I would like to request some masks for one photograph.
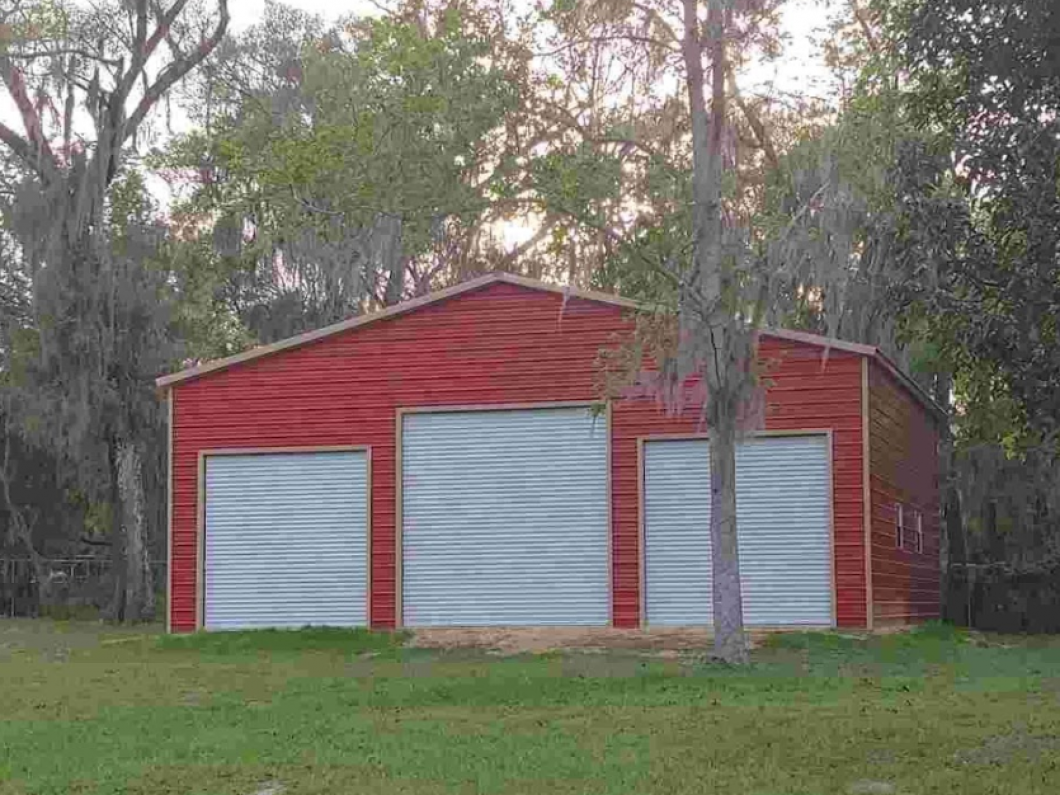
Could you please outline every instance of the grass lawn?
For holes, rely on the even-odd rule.
[[[737,671],[692,658],[658,659],[628,651],[501,657],[473,651],[432,651],[401,647],[397,638],[362,632],[245,633],[176,638],[82,624],[0,621],[0,794],[49,793],[206,793],[248,795],[263,791],[294,793],[716,793],[728,795],[823,795],[829,793],[1060,793],[1060,639],[976,638],[942,627],[868,640],[827,634],[777,636],[755,653],[753,666]]]

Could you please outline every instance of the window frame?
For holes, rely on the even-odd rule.
[[[905,549],[905,534],[904,505],[900,502],[895,502],[895,508],[896,516],[895,520],[896,532],[896,549]]]

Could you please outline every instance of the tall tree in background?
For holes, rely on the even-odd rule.
[[[160,236],[140,181],[127,167],[137,136],[144,134],[149,116],[174,86],[203,62],[224,37],[229,19],[227,0],[217,0],[211,12],[190,0],[102,2],[87,8],[58,0],[9,1],[0,10],[0,80],[17,111],[21,128],[0,124],[9,182],[2,209],[6,233],[15,241],[4,267],[18,275],[3,282],[22,284],[27,312],[20,320],[3,318],[4,347],[12,360],[4,374],[5,416],[18,418],[24,436],[62,460],[95,499],[110,505],[115,582],[110,614],[117,619],[135,620],[153,616],[154,587],[149,566],[144,461],[159,448],[162,416],[149,381],[172,360],[165,305],[166,279],[149,264]]]
[[[993,364],[1005,389],[1026,412],[1026,420],[1036,433],[1055,438],[1060,432],[1060,281],[1060,192],[1057,181],[1060,152],[1060,8],[1048,0],[903,2],[886,3],[888,29],[907,79],[906,93],[911,116],[920,128],[935,130],[948,146],[941,152],[914,153],[901,165],[909,190],[910,214],[927,233],[911,240],[910,257],[932,256],[934,284],[923,295],[925,307],[956,346],[976,360]],[[948,180],[960,191],[955,202],[953,190],[946,190]]]
[[[992,595],[991,602],[1002,601],[1058,566],[1054,466],[1056,452],[1055,353],[1057,191],[1054,171],[1060,159],[1057,124],[1059,67],[1050,45],[1060,31],[1054,3],[991,3],[851,0],[828,52],[845,88],[840,116],[821,138],[798,149],[791,159],[828,164],[847,177],[843,188],[854,201],[836,205],[826,187],[821,199],[857,220],[855,237],[834,234],[835,213],[806,215],[798,226],[812,234],[805,249],[825,258],[845,247],[858,263],[847,294],[856,299],[853,313],[839,295],[824,296],[808,314],[811,324],[838,310],[845,335],[886,348],[951,412],[953,434],[944,434],[941,455],[946,571],[957,573],[950,596],[961,603],[960,620],[967,618],[968,595],[956,593],[977,564],[1028,575],[1020,586],[1015,578]],[[815,168],[805,169],[787,185],[795,193],[818,190]]]
[[[460,266],[469,253],[475,231],[499,188],[495,175],[500,158],[493,134],[514,105],[515,93],[503,70],[485,60],[491,52],[475,18],[451,8],[428,19],[347,19],[330,28],[315,17],[271,4],[265,20],[218,54],[196,89],[213,109],[208,128],[179,139],[161,161],[176,175],[191,175],[192,193],[176,209],[180,217],[198,219],[199,230],[208,230],[219,271],[228,271],[227,288],[234,309],[257,337],[267,341],[330,323],[426,290]]]
[[[1016,597],[1026,604],[1025,582],[1042,582],[1038,595],[1053,593],[1060,559],[1055,500],[1057,441],[1060,436],[1060,365],[1057,314],[1060,309],[1060,191],[1056,177],[1060,159],[1060,63],[1055,42],[1060,38],[1060,9],[1047,0],[992,2],[894,0],[875,4],[904,80],[901,93],[911,121],[930,144],[908,148],[896,165],[906,230],[896,255],[900,267],[913,274],[909,298],[944,370],[953,374],[952,391],[957,407],[946,524],[952,545],[951,562],[996,565],[1008,578],[990,600],[994,605]],[[1012,614],[1042,625],[1051,608],[1016,608]],[[971,566],[959,580],[971,587]]]

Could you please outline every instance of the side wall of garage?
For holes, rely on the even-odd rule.
[[[874,608],[874,626],[900,625],[938,618],[940,614],[940,520],[939,511],[938,430],[930,415],[876,362],[866,361],[868,384],[873,604]],[[923,531],[922,545],[917,545],[917,522]],[[899,505],[904,529],[899,540]]]
[[[371,448],[372,474],[370,545],[370,625],[384,629],[397,623],[396,449],[398,409],[439,406],[505,406],[594,400],[597,353],[630,330],[621,307],[506,283],[494,284],[271,356],[262,357],[179,384],[173,390],[173,431],[171,627],[176,631],[194,630],[200,580],[198,564],[198,461],[201,452],[213,449],[299,448],[358,446]],[[770,386],[762,424],[769,430],[832,430],[837,616],[839,626],[864,626],[866,618],[861,449],[860,358],[857,354],[767,337],[762,344],[762,357],[770,363]],[[637,440],[659,434],[699,431],[694,404],[683,417],[672,417],[650,397],[616,401],[612,412],[611,479],[611,571],[613,624],[623,627],[639,626],[641,606],[641,549]]]

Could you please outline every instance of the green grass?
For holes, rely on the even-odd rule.
[[[910,634],[864,639],[832,634],[774,635],[746,670],[713,665],[704,658],[658,659],[627,652],[501,657],[470,651],[439,652],[404,647],[405,637],[336,631],[237,633],[178,637],[74,623],[0,622],[0,793],[252,794],[275,781],[292,793],[720,793],[728,795],[811,795],[854,792],[1027,794],[1060,792],[1060,639],[974,638],[939,625]]]

